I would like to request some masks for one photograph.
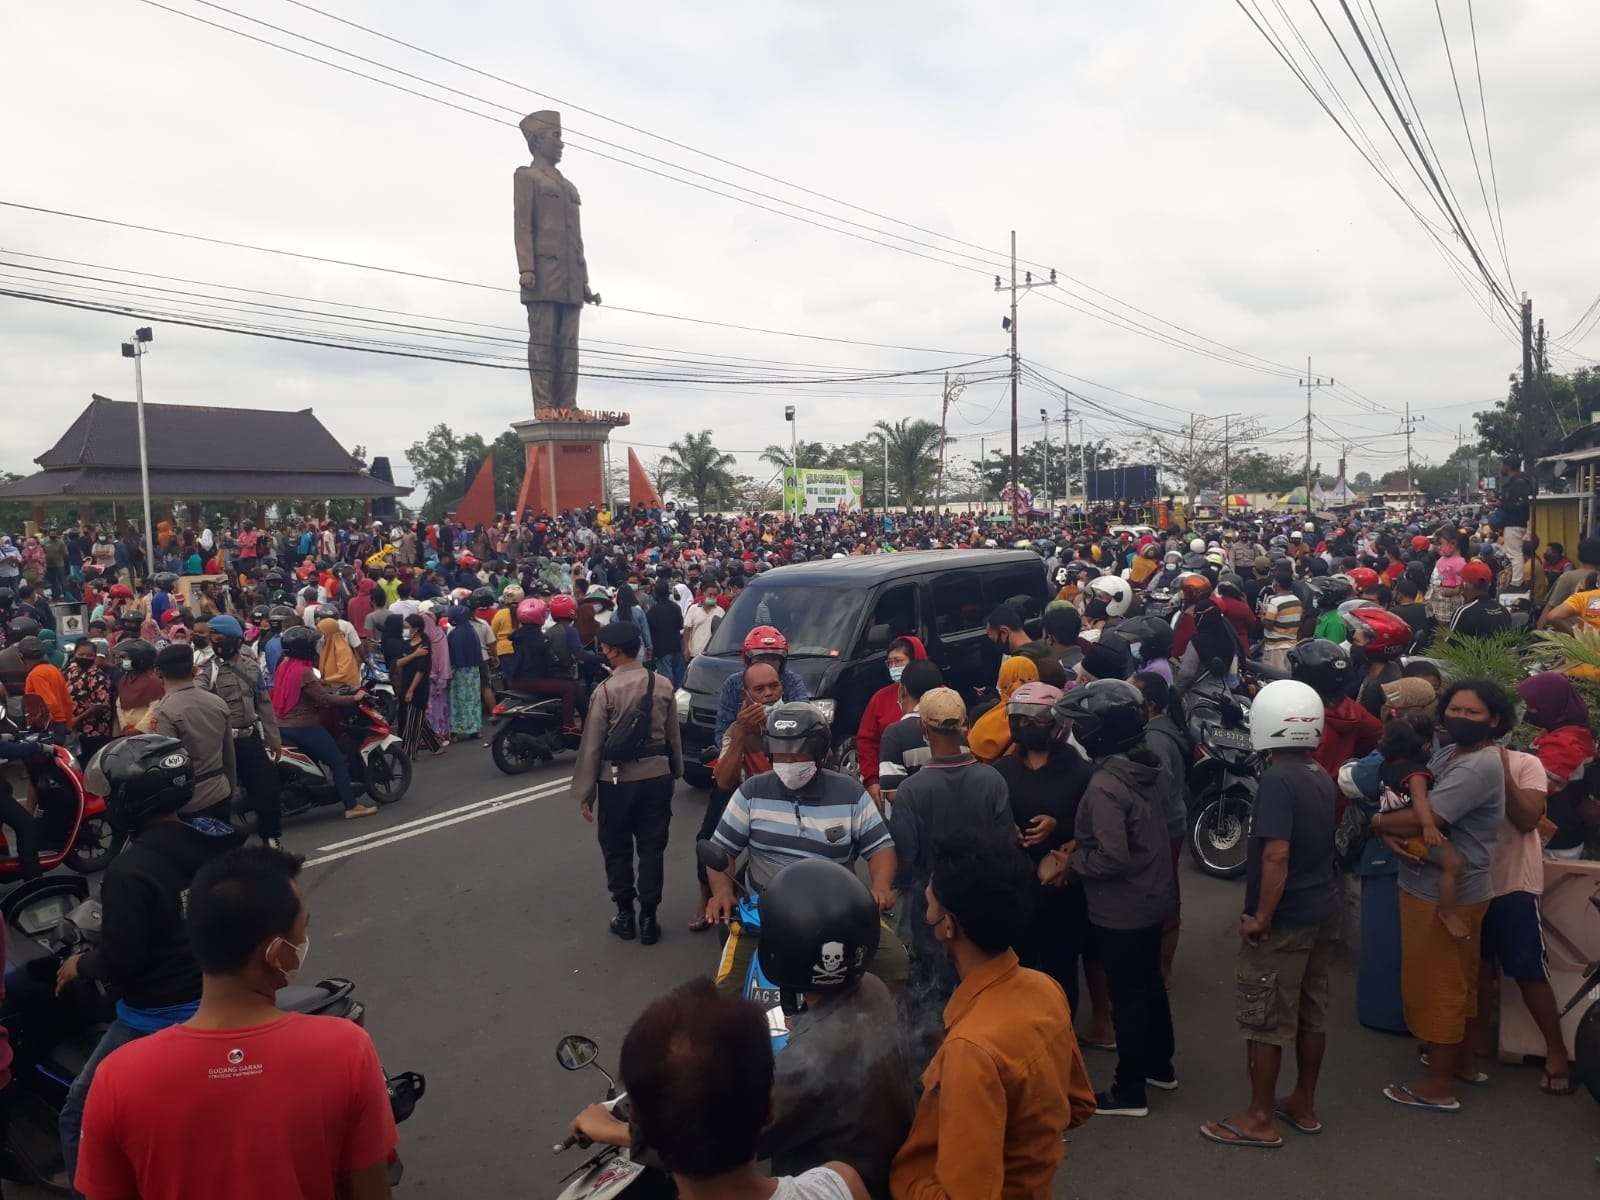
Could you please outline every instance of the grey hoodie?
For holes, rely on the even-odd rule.
[[[1074,824],[1075,849],[1070,860],[1070,871],[1083,882],[1090,922],[1103,928],[1126,930],[1146,928],[1164,921],[1175,908],[1176,895],[1163,800],[1165,782],[1161,769],[1117,754],[1100,761],[1080,803]]]
[[[1169,839],[1185,837],[1187,830],[1186,776],[1188,756],[1188,743],[1171,717],[1163,713],[1151,719],[1146,728],[1146,742],[1151,751],[1162,761],[1162,807]]]

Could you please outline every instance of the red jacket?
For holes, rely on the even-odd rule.
[[[1345,697],[1325,707],[1325,721],[1323,737],[1313,757],[1337,784],[1339,770],[1347,760],[1368,755],[1377,745],[1383,733],[1383,724],[1353,698]],[[1341,814],[1346,802],[1341,791],[1336,788],[1336,812]]]
[[[903,716],[898,699],[898,683],[890,683],[872,696],[863,713],[856,736],[860,773],[865,786],[878,782],[881,740],[884,731]],[[904,640],[912,646],[914,660],[927,659],[927,654],[922,642],[917,637],[905,636]]]

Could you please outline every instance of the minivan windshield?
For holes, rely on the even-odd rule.
[[[768,624],[780,630],[788,641],[790,657],[840,657],[849,654],[867,594],[866,589],[840,586],[796,586],[754,581],[743,591],[715,630],[706,652],[712,655],[739,655],[745,636],[755,627]]]

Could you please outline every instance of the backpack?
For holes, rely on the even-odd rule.
[[[551,677],[563,679],[576,678],[576,660],[566,634],[566,627],[558,624],[545,633],[545,655]]]
[[[661,752],[658,742],[654,748],[649,744],[656,673],[651,666],[646,672],[646,685],[640,703],[625,710],[607,732],[601,748],[601,758],[603,762],[615,765],[631,763]]]

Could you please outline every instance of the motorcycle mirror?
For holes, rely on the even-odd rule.
[[[699,864],[709,870],[722,872],[727,870],[729,863],[728,855],[725,850],[708,839],[702,839],[696,842],[696,856]]]
[[[598,1045],[594,1040],[582,1035],[565,1035],[557,1042],[556,1055],[559,1064],[565,1069],[571,1071],[581,1070],[593,1064],[598,1059]]]

